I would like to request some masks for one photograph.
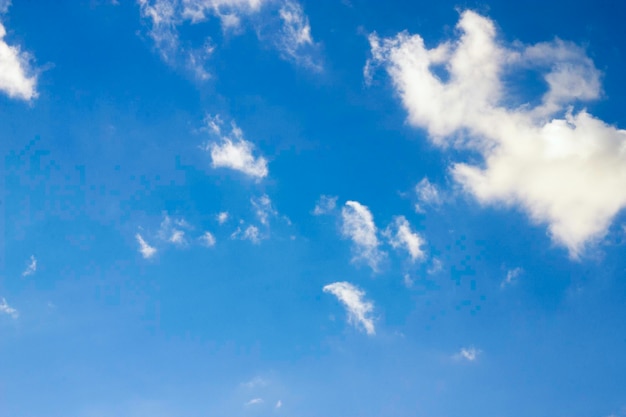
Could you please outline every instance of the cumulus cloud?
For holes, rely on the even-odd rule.
[[[269,39],[280,53],[282,58],[318,71],[322,67],[314,57],[319,55],[319,47],[312,38],[310,24],[300,4],[293,0],[138,0],[141,16],[149,25],[148,32],[161,56],[167,63],[175,65],[180,61],[201,79],[208,79],[210,75],[206,68],[207,62],[216,47],[209,38],[201,47],[192,47],[189,41],[181,40],[180,27],[186,24],[199,24],[211,18],[219,19],[223,32],[231,34],[241,33],[245,26],[252,26],[260,40]],[[265,34],[267,27],[273,31],[269,37]]]
[[[313,210],[313,214],[317,216],[331,213],[335,210],[338,197],[332,196],[321,195]]]
[[[383,233],[383,234],[388,240],[390,244],[394,249],[403,248],[408,252],[412,261],[414,262],[425,258],[425,253],[422,248],[426,241],[418,234],[412,231],[408,220],[403,216],[395,216],[393,223],[388,226]]]
[[[375,34],[369,36],[372,55],[365,68],[366,78],[371,78],[376,65],[385,66],[408,114],[408,123],[426,130],[434,143],[443,148],[454,147],[480,153],[483,163],[457,162],[450,167],[453,178],[482,204],[499,204],[522,207],[534,222],[547,224],[552,239],[569,250],[570,256],[576,258],[583,252],[587,244],[603,237],[615,215],[626,205],[626,131],[611,126],[583,110],[574,110],[578,103],[598,98],[601,93],[600,74],[583,49],[572,43],[560,40],[529,45],[518,42],[508,45],[498,39],[494,22],[472,11],[464,11],[457,26],[460,38],[442,43],[433,48],[427,48],[422,37],[403,32],[392,38],[382,39]],[[507,77],[519,70],[532,70],[542,73],[546,89],[538,104],[514,104],[515,94],[506,88],[511,83]]]
[[[227,212],[220,212],[216,217],[216,219],[220,225],[224,224],[228,219],[229,217],[229,213]]]
[[[184,229],[189,229],[192,227],[183,219],[177,219],[173,220],[167,215],[165,215],[159,229],[158,236],[162,240],[174,244],[178,246],[186,246],[188,242],[186,238]]]
[[[231,130],[229,134],[222,133],[222,120],[217,116],[208,118],[209,129],[220,139],[216,142],[209,143],[205,146],[205,150],[210,152],[213,168],[229,168],[243,173],[258,180],[268,176],[267,160],[261,156],[257,157],[253,156],[254,146],[251,142],[245,140],[241,129],[233,122],[231,124]]]
[[[515,284],[523,273],[524,272],[522,268],[518,267],[507,271],[506,277],[504,279],[501,283],[501,288]]]
[[[0,299],[0,313],[6,314],[13,318],[13,319],[17,319],[19,316],[19,312],[8,304],[5,298]]]
[[[137,233],[135,237],[139,245],[139,250],[144,259],[148,259],[153,257],[156,253],[157,252],[156,248],[153,247],[148,244],[141,235],[142,234]]]
[[[36,75],[31,67],[31,63],[32,59],[31,55],[21,50],[19,46],[10,45],[6,42],[5,37],[7,33],[4,25],[0,22],[0,91],[6,94],[10,97],[28,101],[37,97],[36,85],[37,81]],[[0,19],[2,14],[6,13],[10,5],[10,1],[0,1]]]
[[[454,355],[453,354],[453,359],[458,360],[464,360],[472,362],[475,361],[482,352],[479,350],[473,347],[468,347],[466,348],[462,348],[459,352]]]
[[[365,295],[364,291],[347,282],[336,282],[323,287],[323,292],[334,294],[344,306],[348,314],[348,322],[357,328],[365,331],[369,335],[375,335],[375,327],[371,314],[374,308],[373,303],[364,299]]]
[[[31,255],[28,263],[26,269],[22,272],[22,276],[24,277],[32,275],[37,271],[37,260],[34,255]]]
[[[344,237],[351,239],[353,243],[354,262],[365,262],[375,273],[378,269],[379,263],[383,260],[386,254],[379,249],[379,241],[377,237],[377,230],[371,213],[367,207],[355,201],[347,201],[341,211],[342,221],[341,231]]]

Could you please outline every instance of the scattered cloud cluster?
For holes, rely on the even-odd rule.
[[[34,255],[31,255],[25,270],[22,272],[22,276],[24,277],[32,275],[37,271],[37,260]]]
[[[230,133],[223,133],[223,122],[219,116],[208,117],[208,124],[211,132],[218,137],[218,141],[209,143],[203,148],[210,153],[213,168],[226,168],[238,171],[257,180],[260,180],[268,175],[267,160],[261,156],[254,156],[254,145],[250,142],[244,139],[242,130],[232,121]]]
[[[352,324],[356,327],[363,330],[369,335],[375,335],[375,327],[373,319],[371,315],[373,311],[374,307],[373,303],[365,299],[365,292],[357,287],[347,282],[337,282],[323,286],[323,291],[334,295],[344,306],[348,314],[348,322]]]
[[[2,15],[8,11],[11,1],[0,1],[0,91],[6,94],[10,97],[29,101],[37,97],[36,85],[37,83],[37,77],[31,65],[32,57],[29,53],[22,51],[19,46],[9,45],[5,39],[7,32],[5,27],[2,22]]]
[[[8,304],[5,298],[1,298],[0,301],[0,313],[6,314],[13,318],[13,319],[17,319],[19,316],[19,312]]]
[[[260,40],[267,40],[279,51],[281,58],[319,72],[322,68],[319,57],[319,45],[313,40],[309,21],[300,4],[294,0],[138,0],[141,17],[149,24],[148,34],[164,61],[173,66],[181,64],[202,80],[210,78],[210,74],[207,68],[207,62],[216,48],[211,38],[207,38],[204,44],[198,47],[191,46],[190,42],[181,40],[180,28],[185,25],[197,25],[211,18],[219,19],[223,32],[234,36],[243,31],[245,26],[252,26]]]
[[[365,68],[365,77],[370,80],[377,65],[385,67],[407,111],[409,124],[426,129],[432,141],[443,148],[454,147],[480,153],[484,163],[455,163],[450,168],[454,179],[482,204],[520,205],[534,222],[547,224],[553,240],[567,248],[572,257],[577,258],[588,244],[604,236],[613,218],[626,204],[626,131],[618,129],[589,114],[585,109],[575,110],[576,104],[601,97],[600,73],[581,47],[560,39],[528,46],[518,42],[508,46],[498,39],[494,22],[472,11],[464,11],[457,26],[460,38],[442,43],[433,48],[427,48],[422,37],[403,32],[392,38],[381,39],[375,33],[369,36],[372,55]],[[517,105],[505,79],[509,74],[536,69],[542,74],[547,90],[537,105],[525,104]],[[535,98],[521,98],[529,102]]]

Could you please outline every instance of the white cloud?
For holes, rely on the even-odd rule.
[[[268,385],[269,381],[259,376],[256,376],[250,380],[241,384],[243,386],[250,389],[260,387],[264,387]]]
[[[404,285],[408,288],[412,288],[414,284],[414,280],[411,278],[410,274],[405,274],[403,278]]]
[[[323,291],[335,295],[344,306],[348,314],[348,322],[358,328],[365,330],[368,335],[375,335],[375,328],[371,314],[374,308],[373,303],[364,299],[365,293],[364,291],[347,282],[336,282],[323,287]]]
[[[22,276],[24,277],[32,275],[37,271],[37,260],[34,255],[31,255],[28,263],[26,269],[22,272]]]
[[[138,232],[135,237],[139,245],[139,250],[142,255],[144,259],[148,259],[152,257],[156,254],[157,250],[153,247],[148,244]]]
[[[174,244],[178,246],[186,246],[188,242],[185,236],[185,231],[182,230],[182,228],[189,229],[191,226],[183,219],[177,219],[173,221],[168,215],[165,215],[159,229],[158,235],[161,240]]]
[[[388,226],[383,233],[391,245],[394,249],[403,248],[408,252],[413,262],[420,260],[425,258],[425,253],[422,249],[422,247],[425,243],[424,239],[418,234],[412,231],[408,220],[403,216],[396,216],[393,223]]]
[[[5,14],[8,10],[8,9],[11,5],[11,0],[0,0],[0,14]]]
[[[269,38],[279,51],[282,58],[318,71],[322,67],[313,58],[319,48],[311,38],[309,22],[299,3],[292,0],[138,0],[140,7],[141,17],[150,23],[148,33],[164,61],[173,65],[180,61],[201,79],[208,79],[210,75],[206,68],[207,61],[215,48],[209,38],[202,48],[192,48],[189,41],[181,40],[179,27],[185,24],[198,24],[212,18],[219,19],[223,31],[232,34],[242,33],[244,26],[243,21],[254,28],[260,40]],[[262,35],[268,26],[276,32],[269,36]],[[280,29],[275,29],[273,22],[280,22]]]
[[[276,409],[278,409],[282,407],[282,401],[280,400],[278,400],[275,406]]]
[[[246,403],[245,402],[245,406],[248,406],[261,404],[264,402],[262,398],[255,398],[253,399],[252,399]]]
[[[353,260],[354,262],[363,261],[367,263],[373,271],[377,271],[379,264],[385,257],[385,253],[379,250],[379,242],[377,236],[377,230],[371,213],[367,207],[355,201],[347,201],[342,209],[342,226],[341,231],[344,237],[350,238],[353,243],[353,250],[355,254]]]
[[[14,319],[17,319],[19,316],[19,312],[8,304],[5,298],[2,298],[0,302],[0,313],[2,313],[6,314],[10,316]]]
[[[442,202],[442,197],[440,192],[438,188],[434,185],[425,177],[416,185],[415,190],[419,202],[415,207],[416,211],[423,213],[424,211],[424,206],[428,205],[433,206],[440,205]]]
[[[4,26],[0,21],[0,90],[12,98],[24,99],[28,101],[37,97],[36,86],[37,78],[34,74],[30,64],[32,58],[28,53],[21,51],[19,47],[7,44],[5,40],[6,31]],[[0,13],[5,13],[11,2],[0,2]]]
[[[228,219],[229,217],[229,213],[227,212],[220,212],[216,217],[217,220],[220,225],[224,224]]]
[[[249,225],[248,227],[243,230],[239,227],[231,234],[231,239],[235,239],[248,240],[254,244],[259,244],[262,238],[259,231],[258,227],[253,225]]]
[[[443,270],[443,264],[441,260],[437,258],[433,258],[432,257],[431,264],[427,270],[428,275],[433,275]]]
[[[479,152],[485,163],[456,163],[451,166],[452,177],[482,204],[520,205],[534,222],[547,224],[553,240],[567,248],[571,257],[579,257],[587,244],[604,236],[613,218],[626,204],[626,131],[615,128],[594,117],[585,110],[575,111],[573,105],[600,97],[600,73],[581,47],[559,40],[526,46],[518,42],[508,46],[497,39],[495,25],[491,20],[471,11],[464,11],[457,26],[460,34],[459,40],[444,42],[431,49],[426,48],[422,37],[402,32],[393,38],[381,39],[373,33],[370,37],[372,57],[365,67],[366,76],[371,77],[374,66],[381,64],[385,66],[408,114],[408,123],[427,130],[432,141],[443,148],[452,147]],[[542,73],[547,89],[538,105],[514,105],[514,96],[502,79],[515,71],[535,69]],[[449,77],[444,81],[439,75],[439,70],[445,71]]]
[[[462,348],[459,352],[454,355],[453,354],[453,359],[458,360],[466,360],[471,362],[475,361],[482,352],[482,351],[479,350],[473,347],[469,347],[465,348]]]
[[[272,203],[269,197],[265,194],[258,198],[251,198],[251,203],[256,214],[261,224],[265,225],[269,225],[269,217],[277,215],[277,211],[272,207]]]
[[[212,247],[216,244],[216,240],[214,236],[211,232],[207,231],[205,231],[205,232],[199,239],[204,246],[208,247]]]
[[[285,0],[280,8],[279,15],[282,22],[282,28],[280,36],[277,37],[276,46],[284,58],[319,72],[323,66],[312,57],[317,54],[316,50],[318,47],[313,40],[311,33],[311,29],[308,18],[305,14],[300,4],[291,0]]]
[[[258,180],[262,179],[268,175],[267,161],[263,156],[256,157],[253,155],[254,145],[244,139],[242,130],[233,122],[231,125],[231,131],[229,135],[222,134],[221,124],[223,123],[219,117],[209,117],[208,120],[209,127],[219,138],[218,142],[210,143],[206,145],[205,150],[210,151],[213,168],[227,168],[239,171]]]
[[[506,277],[505,278],[501,283],[501,288],[503,288],[507,286],[515,284],[519,278],[523,273],[524,272],[522,268],[518,267],[507,271]]]
[[[317,216],[331,213],[335,210],[338,197],[332,196],[321,195],[312,213]]]

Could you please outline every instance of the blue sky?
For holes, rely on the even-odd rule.
[[[0,0],[0,149],[2,154],[0,268],[0,417],[400,416],[499,417],[626,417],[626,256],[626,119],[624,6],[614,1],[449,2],[257,0],[176,0],[29,2]]]

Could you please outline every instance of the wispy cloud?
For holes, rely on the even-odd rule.
[[[458,360],[465,360],[471,362],[475,361],[479,358],[478,357],[482,352],[482,351],[471,346],[465,348],[461,348],[459,352],[453,355],[453,359]]]
[[[338,197],[332,196],[321,195],[313,210],[313,214],[317,216],[332,213],[336,209],[336,205]]]
[[[5,298],[1,298],[0,301],[0,313],[6,314],[13,318],[13,319],[17,319],[19,316],[19,312],[8,304]]]
[[[415,191],[418,201],[419,202],[415,205],[415,209],[417,212],[424,213],[425,211],[425,207],[430,206],[437,206],[441,204],[443,200],[441,193],[437,187],[429,181],[429,179],[425,177],[415,186]]]
[[[261,404],[264,402],[262,398],[255,398],[250,400],[243,405],[248,406],[249,406]]]
[[[523,273],[524,272],[522,268],[518,267],[507,271],[506,277],[504,279],[501,283],[501,288],[504,288],[511,285],[515,284]]]
[[[377,230],[371,213],[367,207],[355,201],[347,201],[342,209],[342,224],[341,231],[344,237],[352,239],[354,255],[353,262],[365,261],[375,273],[378,270],[379,264],[385,257],[385,253],[379,250],[379,242],[377,236]]]
[[[180,247],[188,245],[188,243],[184,229],[191,229],[191,226],[183,219],[172,219],[169,215],[165,215],[159,227],[158,237],[162,240]]]
[[[135,236],[137,241],[139,245],[139,250],[144,259],[148,259],[153,257],[156,253],[157,252],[156,248],[153,247],[148,244],[141,235],[142,234],[137,233]]]
[[[239,226],[231,235],[231,239],[248,240],[254,244],[259,244],[262,238],[261,234],[257,226],[249,225],[243,230]]]
[[[452,177],[482,204],[520,205],[533,221],[547,224],[553,240],[566,247],[574,259],[583,252],[587,244],[603,237],[616,214],[626,206],[626,132],[606,123],[583,110],[573,110],[578,103],[599,98],[601,94],[600,73],[582,48],[572,43],[559,40],[528,45],[518,42],[508,45],[498,39],[495,22],[472,11],[464,11],[458,23],[460,38],[441,43],[432,49],[427,48],[421,36],[403,32],[392,38],[381,39],[375,33],[370,36],[372,58],[365,67],[366,75],[371,77],[377,64],[385,67],[408,114],[408,123],[427,130],[431,140],[443,149],[454,148],[478,152],[484,161],[454,163],[451,168]],[[514,94],[503,80],[505,76],[530,69],[536,70],[543,76],[548,88],[537,105],[513,103]],[[444,80],[436,74],[440,69],[448,73]]]
[[[278,400],[275,406],[276,409],[280,409],[282,406],[283,405],[281,400]]]
[[[229,213],[227,212],[220,212],[216,217],[216,219],[220,225],[224,224],[229,218]]]
[[[273,208],[272,203],[269,197],[265,194],[258,198],[251,198],[251,203],[253,207],[255,213],[261,224],[268,226],[269,222],[269,217],[277,215],[277,211]]]
[[[301,5],[294,1],[288,0],[283,2],[279,10],[279,14],[282,24],[280,35],[276,37],[276,46],[284,59],[292,61],[299,65],[310,68],[315,71],[321,71],[323,68],[317,57],[319,46],[315,43],[311,34],[311,29],[308,17],[305,15]]]
[[[262,179],[268,175],[267,160],[261,156],[254,156],[254,152],[255,146],[250,142],[245,140],[241,129],[232,121],[230,133],[226,134],[222,133],[222,123],[221,118],[217,117],[209,117],[208,122],[211,131],[218,136],[218,141],[209,143],[205,146],[205,150],[210,152],[213,168],[229,168],[243,173],[258,180]]]
[[[374,306],[372,302],[365,300],[365,292],[357,287],[347,282],[336,282],[323,287],[323,292],[334,294],[344,306],[348,314],[348,322],[352,324],[357,328],[365,330],[368,335],[375,335],[375,327],[371,313],[373,312]]]
[[[426,255],[422,248],[426,241],[418,234],[412,231],[408,220],[403,216],[396,216],[393,223],[388,226],[383,233],[391,245],[394,249],[403,248],[409,253],[410,257],[413,262],[424,259]]]
[[[32,275],[37,271],[37,260],[34,255],[31,255],[28,263],[26,269],[22,272],[22,276],[24,277]]]

